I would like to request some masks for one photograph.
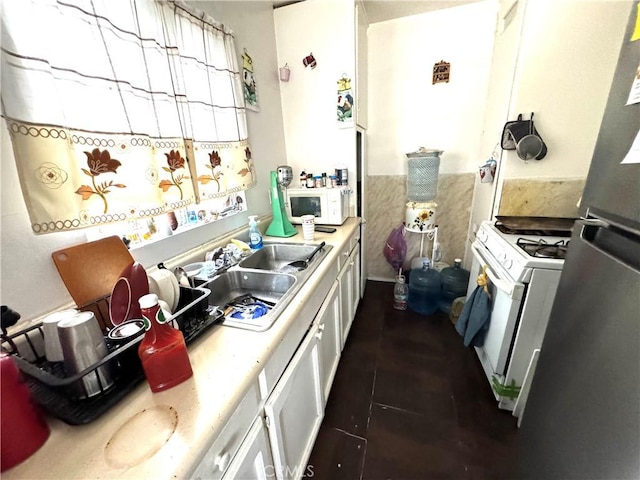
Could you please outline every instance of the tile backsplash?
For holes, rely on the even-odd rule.
[[[544,216],[563,217],[578,217],[578,203],[581,197],[586,179],[506,179],[503,186],[499,210],[500,215]]]
[[[393,279],[396,273],[383,256],[383,249],[387,238],[391,231],[405,220],[407,198],[406,175],[389,176],[369,176],[365,201],[367,202],[366,259],[369,278]],[[453,258],[463,257],[468,226],[475,179],[471,172],[461,174],[440,174],[438,182],[436,221],[438,228],[438,238],[442,248],[443,261],[453,265]],[[405,264],[408,269],[412,258],[420,256],[420,244],[423,239],[423,256],[431,257],[432,242],[418,233],[406,232],[407,252]]]

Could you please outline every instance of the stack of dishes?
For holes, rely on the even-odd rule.
[[[180,288],[177,279],[173,273],[166,269],[159,269],[148,274],[149,284],[149,291],[156,294],[158,298],[166,302],[172,312],[175,312],[179,302],[180,296]]]

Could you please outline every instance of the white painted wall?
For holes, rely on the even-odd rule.
[[[337,98],[337,81],[344,74],[355,82],[355,6],[353,0],[308,0],[276,9],[274,13],[279,66],[287,64],[291,70],[290,82],[280,84],[287,156],[287,164],[293,168],[296,184],[301,171],[317,174],[332,172],[338,163],[348,166],[350,179],[354,179],[356,171],[355,146],[355,124],[348,128],[339,128],[336,118]],[[317,59],[317,68],[303,67],[302,59],[311,53]]]
[[[286,162],[277,68],[273,11],[269,2],[251,2],[190,2],[232,28],[235,33],[238,58],[245,47],[253,56],[261,109],[260,113],[248,112],[248,129],[258,180],[258,185],[247,192],[248,212],[165,239],[132,252],[134,257],[147,268],[247,224],[247,214],[263,215],[271,212],[268,196],[268,175],[277,165]],[[68,304],[72,301],[50,257],[54,250],[86,242],[84,231],[57,233],[37,236],[32,233],[21,191],[9,136],[5,125],[2,121],[0,155],[1,178],[0,233],[0,303],[13,307],[25,319],[30,319]]]
[[[368,35],[368,74],[369,110],[368,135],[369,175],[406,175],[406,162],[405,153],[415,151],[421,146],[444,150],[440,166],[440,173],[474,172],[483,158],[479,154],[479,145],[486,104],[497,9],[497,3],[491,0],[470,4],[369,25]],[[432,85],[432,65],[442,60],[452,63],[450,83]]]
[[[548,154],[543,160],[525,162],[519,159],[515,151],[498,150],[499,174],[495,184],[482,184],[476,181],[469,233],[470,242],[479,223],[492,217],[493,205],[498,208],[503,181],[512,178],[584,178],[587,174],[632,2],[599,0],[582,1],[578,0],[500,0],[499,19],[495,40],[486,112],[479,156],[487,158],[500,138],[504,123],[522,113],[534,111],[536,126],[548,146]],[[515,4],[511,23],[506,27],[502,20]]]
[[[630,10],[633,1],[527,0],[521,46],[518,58],[509,118],[515,118],[519,112],[535,112],[535,123],[550,152],[542,161],[522,162],[513,151],[508,152],[504,173],[506,178],[583,178],[587,175]]]

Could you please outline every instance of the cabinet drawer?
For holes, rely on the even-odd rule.
[[[251,387],[242,400],[229,420],[215,440],[191,476],[195,480],[201,480],[220,479],[238,450],[259,410],[260,394],[256,384],[252,383]]]
[[[353,249],[358,243],[360,239],[360,227],[359,225],[351,236],[340,248],[340,253],[337,260],[338,268],[339,270],[343,268],[347,261],[349,256],[353,250]]]

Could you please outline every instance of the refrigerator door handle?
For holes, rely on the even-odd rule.
[[[584,226],[596,227],[607,228],[610,224],[598,218],[586,218],[582,217],[579,219],[579,223]]]
[[[587,219],[581,219],[576,222],[581,228],[579,234],[579,240],[589,245],[593,248],[622,263],[635,270],[640,272],[640,257],[637,252],[640,251],[640,230],[635,229],[620,225],[614,222],[608,222],[604,220],[591,218]]]

